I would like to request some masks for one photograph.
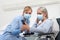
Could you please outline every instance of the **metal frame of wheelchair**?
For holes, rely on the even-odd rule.
[[[53,38],[54,34],[55,33],[45,33],[39,34],[36,36],[33,35],[35,34],[29,33],[28,34],[24,34],[24,36],[28,38],[29,37],[31,37],[31,40],[32,40],[33,37],[35,37],[34,40],[55,40],[54,36]],[[32,35],[34,36],[31,36]]]

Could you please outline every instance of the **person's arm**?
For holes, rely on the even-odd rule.
[[[25,23],[26,24],[22,25],[21,29],[22,33],[25,29],[26,31],[27,29],[28,33],[30,28],[29,25]]]
[[[32,32],[34,32],[41,33],[39,32],[46,33],[49,31],[50,27],[54,26],[53,25],[53,22],[49,20],[45,22],[45,23],[38,26],[37,25],[37,29],[36,27],[31,27],[30,30]]]
[[[21,20],[19,20],[20,17],[19,16],[15,18],[11,23],[11,24],[8,25],[5,31],[7,32],[11,32],[11,34],[16,35],[20,33],[21,31],[20,30],[20,26],[21,28],[22,24]]]

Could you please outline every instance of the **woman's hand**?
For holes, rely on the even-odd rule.
[[[29,29],[30,29],[28,25],[29,24],[26,24],[22,26],[21,31],[27,30],[29,33]]]

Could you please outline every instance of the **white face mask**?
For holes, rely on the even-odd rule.
[[[24,13],[24,17],[27,19],[28,19],[32,16],[29,14],[28,14]]]
[[[38,20],[42,20],[43,19],[43,15],[39,15],[39,13],[37,16]]]

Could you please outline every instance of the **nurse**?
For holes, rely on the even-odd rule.
[[[30,6],[26,6],[24,9],[23,14],[21,17],[20,15],[15,18],[7,27],[4,33],[0,36],[0,40],[27,40],[23,37],[20,37],[19,35],[22,31],[21,32],[22,29],[20,28],[24,27],[22,26],[26,24],[29,25],[29,18],[31,17],[32,9]]]
[[[52,32],[53,22],[51,19],[48,19],[48,13],[46,8],[44,7],[40,7],[39,9],[38,7],[37,14],[37,20],[34,25],[30,28],[27,24],[23,27],[22,26],[22,30],[27,30],[31,32],[38,33],[48,33]]]

